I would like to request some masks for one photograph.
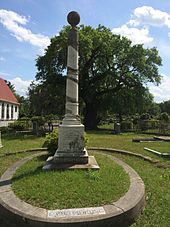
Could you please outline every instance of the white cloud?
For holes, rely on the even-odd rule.
[[[27,91],[28,93],[28,88],[30,85],[32,81],[33,80],[23,80],[19,77],[14,77],[16,78],[10,79],[9,80],[14,86],[17,93],[22,96],[26,96]]]
[[[144,44],[149,43],[153,41],[153,38],[149,36],[149,30],[146,28],[139,29],[137,28],[131,28],[126,25],[122,25],[121,27],[115,28],[112,29],[112,32],[116,34],[121,34],[119,35],[125,36],[131,40],[133,44]]]
[[[170,100],[170,76],[164,75],[166,74],[161,74],[162,78],[162,82],[158,87],[153,85],[149,86],[149,89],[150,91],[154,96],[156,102],[160,102]]]
[[[139,7],[134,10],[134,14],[132,15],[132,19],[127,23],[130,25],[136,26],[139,25],[148,25],[155,26],[159,27],[166,26],[169,28],[170,28],[170,14],[167,13],[153,8],[149,6],[141,6],[143,7]]]
[[[48,36],[45,36],[41,34],[35,34],[31,32],[32,31],[28,29],[23,27],[23,25],[25,25],[29,22],[29,18],[27,18],[16,13],[12,11],[9,11],[1,9],[0,12],[0,21],[6,29],[10,31],[12,36],[13,36],[19,41],[24,41],[29,43],[40,48],[42,50],[47,47],[50,43],[50,40]]]

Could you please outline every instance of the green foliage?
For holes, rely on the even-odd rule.
[[[149,120],[150,119],[150,115],[147,113],[143,113],[140,117],[141,120]]]
[[[169,113],[164,112],[162,113],[161,113],[159,117],[160,121],[159,126],[159,130],[161,134],[168,134],[170,130],[170,126],[169,121],[170,123],[170,118],[168,114]]]
[[[14,122],[9,124],[9,128],[10,128],[15,131],[21,131],[28,130],[29,126],[29,122],[24,120],[18,120]]]
[[[122,121],[121,124],[121,129],[122,131],[126,131],[133,130],[133,122],[129,120],[125,120],[127,121]]]
[[[86,129],[92,129],[96,128],[103,115],[108,111],[117,111],[116,109],[120,107],[118,114],[122,114],[123,110],[129,113],[136,111],[140,112],[144,107],[149,106],[153,98],[144,85],[145,83],[149,82],[159,84],[161,77],[158,72],[158,68],[161,64],[161,59],[156,48],[145,49],[142,45],[132,45],[132,42],[126,38],[113,34],[110,30],[105,27],[100,25],[95,29],[89,26],[82,25],[78,28],[79,32],[79,57],[80,55],[79,66],[80,84],[79,91],[80,97],[83,104],[84,122]],[[51,44],[46,50],[44,56],[38,57],[36,64],[38,70],[36,78],[40,83],[38,85],[32,84],[29,91],[30,104],[30,109],[32,113],[37,115],[54,113],[62,116],[64,110],[65,94],[65,74],[67,58],[67,38],[70,27],[66,25],[57,36],[51,39]],[[120,102],[116,102],[118,98]]]
[[[58,147],[58,129],[54,129],[51,133],[47,133],[45,139],[45,145],[47,146],[48,152],[51,154],[49,155],[54,155],[54,154]]]
[[[168,114],[169,113],[164,112],[162,114],[161,112],[159,119],[164,122],[167,123],[169,122],[170,118]]]
[[[17,94],[16,96],[19,103],[20,103],[19,112],[19,116],[20,118],[24,118],[30,116],[30,111],[29,102],[28,98],[26,98],[23,96],[21,96]]]
[[[12,130],[12,128],[4,126],[2,126],[1,128],[0,126],[0,130],[2,134],[11,132]]]
[[[45,118],[42,116],[33,116],[31,119],[32,122],[35,122],[40,126],[44,125],[45,121]]]
[[[159,104],[161,111],[162,112],[167,112],[170,116],[170,99],[169,101],[165,101]]]

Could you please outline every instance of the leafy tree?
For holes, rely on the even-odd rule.
[[[64,76],[62,79],[62,83],[58,83],[58,77],[54,77],[53,80],[44,82],[38,85],[33,82],[30,86],[29,89],[28,93],[29,101],[29,111],[31,116],[38,115],[45,115],[54,114],[59,116],[60,117],[64,114],[65,94],[65,80]]]
[[[100,25],[95,29],[89,26],[80,25],[79,29],[79,81],[79,93],[84,105],[84,123],[87,129],[92,129],[96,128],[101,114],[107,111],[111,100],[114,102],[121,95],[127,93],[126,97],[134,92],[133,98],[134,97],[139,88],[144,88],[144,84],[151,83],[159,84],[161,78],[158,72],[158,68],[161,64],[161,59],[156,48],[145,49],[142,45],[132,45],[132,43],[129,39],[113,34],[110,30],[105,27]],[[65,76],[67,55],[67,38],[70,27],[66,25],[57,36],[51,39],[51,43],[46,50],[44,56],[38,57],[36,64],[38,70],[36,78],[40,83],[39,88],[47,95],[45,91],[48,85],[48,99],[51,103],[51,105],[55,105],[54,96],[59,101],[59,96],[63,98],[63,92],[65,80]],[[47,109],[48,103],[41,103],[41,109]],[[141,90],[141,98],[144,93],[145,89]],[[59,90],[57,95],[58,88]]]
[[[19,118],[28,117],[29,115],[29,101],[27,97],[21,96],[17,94],[16,93],[16,97],[19,103],[20,103],[19,110]]]
[[[165,122],[169,122],[170,117],[168,113],[167,112],[163,112],[162,114],[161,112],[159,119]]]
[[[170,116],[170,99],[169,101],[165,101],[159,104],[161,111],[162,112],[167,112]]]
[[[146,88],[141,84],[139,86],[133,87],[124,87],[117,92],[115,93],[114,97],[111,97],[112,100],[111,110],[119,116],[119,121],[122,122],[122,116],[124,115],[128,115],[141,114],[146,112],[149,110],[153,103],[153,98],[152,94],[150,94],[148,89]]]
[[[10,89],[14,94],[16,93],[15,86],[9,81],[5,80],[6,83]]]

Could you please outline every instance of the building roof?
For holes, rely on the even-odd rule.
[[[10,103],[19,104],[15,96],[9,87],[6,83],[1,77],[0,80],[0,101],[5,101]]]

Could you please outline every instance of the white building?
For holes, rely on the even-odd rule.
[[[1,77],[0,80],[0,127],[4,126],[8,126],[8,124],[14,122],[14,120],[17,120],[19,116],[19,104],[16,98],[6,83]]]

